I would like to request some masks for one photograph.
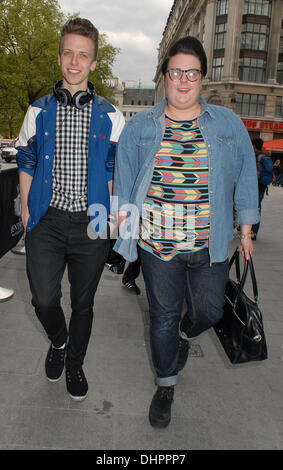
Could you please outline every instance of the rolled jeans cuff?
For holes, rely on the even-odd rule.
[[[176,376],[164,377],[156,377],[155,380],[156,385],[162,387],[166,387],[173,386],[178,384],[178,375],[174,375]]]

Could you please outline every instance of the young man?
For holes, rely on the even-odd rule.
[[[17,144],[19,173],[23,223],[26,230],[26,248],[27,270],[35,311],[51,342],[45,364],[47,378],[52,382],[59,380],[65,365],[67,390],[72,399],[79,401],[87,397],[88,385],[82,367],[92,328],[94,297],[109,250],[109,240],[107,236],[107,228],[116,144],[124,124],[123,115],[105,99],[95,95],[94,87],[88,80],[89,72],[95,70],[98,46],[98,31],[87,19],[76,18],[66,23],[62,30],[58,59],[63,79],[55,85],[53,93],[38,100],[29,107],[21,129]],[[61,281],[67,265],[72,311],[68,329],[61,305]],[[105,208],[103,220],[98,224],[94,222],[95,211],[90,209],[96,204]]]
[[[218,322],[223,315],[224,295],[229,272],[228,259],[228,245],[233,236],[233,205],[235,204],[237,220],[241,227],[239,250],[249,258],[253,252],[251,225],[258,222],[258,204],[256,168],[254,154],[249,136],[241,120],[227,108],[208,104],[201,96],[201,85],[207,71],[207,63],[205,51],[197,38],[185,36],[172,46],[162,68],[166,98],[151,109],[141,112],[128,121],[120,137],[115,167],[114,197],[121,230],[114,249],[130,262],[136,260],[138,243],[149,304],[151,353],[156,375],[155,381],[158,387],[150,405],[149,420],[153,427],[166,427],[170,421],[174,387],[178,382],[178,373],[186,363],[190,345],[189,341]],[[185,296],[189,308],[181,321],[182,308]]]

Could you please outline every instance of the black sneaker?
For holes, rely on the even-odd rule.
[[[133,281],[127,282],[122,281],[124,286],[128,289],[130,290],[137,295],[140,295],[141,292],[139,288],[136,284],[134,280]]]
[[[165,428],[170,423],[171,417],[171,406],[173,401],[174,391],[174,386],[168,387],[158,387],[158,388],[152,400],[149,411],[149,418],[150,424],[154,427],[161,428]]]
[[[67,390],[71,398],[75,401],[81,401],[85,399],[87,395],[88,389],[88,384],[86,379],[82,368],[80,368],[77,370],[66,369],[66,380]]]
[[[47,377],[47,379],[51,382],[57,382],[60,378],[62,374],[64,368],[66,347],[59,349],[54,348],[52,344],[51,343],[45,362],[45,369]]]
[[[123,274],[124,270],[124,269],[126,262],[127,261],[123,260],[118,263],[114,264],[115,263],[105,263],[105,267],[106,267],[111,271],[116,274]]]
[[[180,335],[179,338],[179,350],[178,367],[178,371],[181,371],[184,367],[187,361],[189,353],[190,346],[190,342],[186,340],[184,340]]]

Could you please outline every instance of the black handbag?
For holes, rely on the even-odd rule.
[[[257,304],[258,298],[258,291],[254,268],[252,259],[244,260],[244,265],[241,276],[240,269],[240,254],[237,248],[229,262],[229,269],[235,263],[237,281],[229,279],[226,288],[225,297],[224,314],[219,323],[213,327],[231,363],[235,364],[253,361],[261,361],[267,358],[267,348],[263,324],[262,314]],[[251,300],[243,291],[247,276],[248,270],[251,275],[254,300]]]

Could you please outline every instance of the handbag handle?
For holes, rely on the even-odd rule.
[[[252,282],[254,300],[257,304],[258,300],[258,289],[252,257],[248,261],[244,256],[244,267],[241,276],[240,271],[240,254],[237,248],[229,261],[229,270],[235,261],[236,275],[238,284],[239,284],[237,296],[236,300],[243,290],[246,280],[248,271],[250,271]]]

